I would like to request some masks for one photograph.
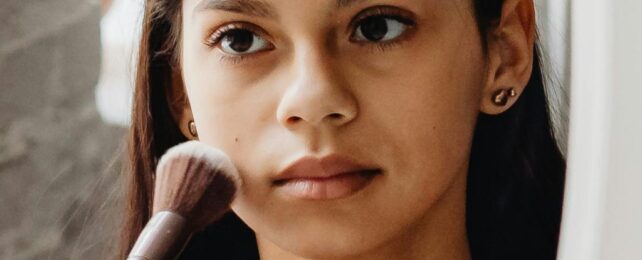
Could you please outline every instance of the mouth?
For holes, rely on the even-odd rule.
[[[363,189],[370,184],[372,179],[383,172],[381,168],[360,162],[348,156],[337,154],[330,154],[330,155],[319,157],[309,155],[300,158],[289,164],[279,172],[272,181],[272,187],[287,197],[292,199],[315,200],[327,200],[344,198],[354,194]]]
[[[294,177],[278,179],[273,181],[273,187],[282,194],[289,198],[305,200],[333,200],[348,197],[367,187],[376,176],[381,175],[383,171],[380,169],[361,169],[353,171],[320,177]]]

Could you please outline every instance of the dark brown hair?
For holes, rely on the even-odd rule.
[[[565,162],[557,146],[552,130],[539,57],[539,50],[535,48],[534,70],[530,80],[519,100],[506,112],[498,116],[491,116],[480,114],[474,136],[468,178],[467,205],[467,224],[471,253],[474,259],[555,259],[558,238],[564,183]],[[168,148],[186,140],[171,116],[167,94],[171,87],[173,71],[177,64],[180,40],[182,0],[146,0],[135,87],[134,102],[129,140],[129,157],[125,177],[129,183],[126,201],[127,205],[121,241],[121,259],[125,258],[143,227],[150,218],[155,167],[158,159]],[[194,236],[183,255],[182,259],[259,259],[253,232],[231,211],[220,221]],[[501,14],[503,0],[473,0],[480,32],[484,35],[495,25]],[[481,40],[485,47],[485,36]]]

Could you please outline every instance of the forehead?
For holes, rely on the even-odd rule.
[[[398,4],[408,6],[414,6],[420,9],[444,12],[448,12],[449,7],[462,7],[461,3],[467,3],[464,7],[472,6],[473,0],[385,0],[381,1],[367,0],[185,0],[184,13],[191,16],[195,16],[210,11],[221,11],[265,18],[278,19],[280,15],[279,10],[285,8],[289,11],[294,10],[300,12],[312,14],[321,12],[336,11],[343,9],[348,9],[354,6],[370,4],[383,5],[393,5]]]
[[[279,1],[259,0],[194,0],[196,3],[194,11],[215,10],[221,10],[235,12],[252,13],[263,16],[272,16],[277,13],[271,5]],[[332,5],[336,8],[344,8],[362,2],[366,2],[369,0],[318,0],[314,2],[325,4],[323,5]]]

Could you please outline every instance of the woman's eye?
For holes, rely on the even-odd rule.
[[[363,19],[358,25],[354,34],[354,40],[361,42],[365,41],[376,42],[384,42],[394,40],[399,37],[408,29],[408,25],[397,18],[378,15],[380,16],[373,16]]]
[[[222,34],[220,38],[220,50],[227,54],[237,55],[241,55],[254,53],[265,50],[271,48],[272,45],[267,41],[253,32],[245,29],[233,29],[229,31]]]

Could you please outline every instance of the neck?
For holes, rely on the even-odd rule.
[[[423,217],[399,236],[393,238],[379,247],[357,255],[352,255],[344,259],[400,259],[419,260],[440,259],[467,260],[471,259],[468,243],[465,218],[466,178],[466,172],[464,171],[456,177],[451,186]],[[260,234],[256,234],[257,243],[261,260],[302,260],[307,259],[295,255],[282,249],[268,240],[263,238]]]

